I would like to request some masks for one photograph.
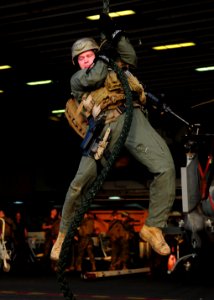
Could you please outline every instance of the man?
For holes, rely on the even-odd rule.
[[[96,271],[96,266],[95,259],[93,251],[94,250],[94,246],[92,237],[94,233],[95,229],[94,224],[94,218],[92,214],[86,212],[78,230],[78,245],[76,261],[76,271],[82,272],[83,259],[85,254],[87,253],[90,261],[91,267],[91,271]]]
[[[129,239],[130,241],[130,233],[127,229],[124,223],[124,220],[122,220],[122,214],[120,215],[117,211],[112,213],[112,218],[113,218],[109,225],[109,229],[107,233],[110,239],[111,251],[111,259],[110,270],[123,269],[127,269],[127,266],[129,262],[130,254]]]
[[[96,180],[97,174],[97,160],[104,166],[107,159],[119,137],[124,124],[125,112],[125,96],[123,88],[114,71],[109,68],[109,59],[113,57],[119,67],[126,70],[124,73],[127,77],[130,87],[134,94],[132,123],[126,140],[124,145],[131,154],[141,163],[147,167],[154,177],[150,187],[150,197],[149,214],[145,224],[140,231],[140,237],[149,243],[155,251],[161,255],[166,255],[170,254],[170,248],[167,244],[163,236],[162,230],[166,225],[169,212],[173,204],[175,196],[175,171],[173,159],[165,142],[162,138],[152,127],[141,109],[145,103],[145,94],[142,86],[129,70],[130,67],[136,67],[136,54],[134,49],[122,31],[117,29],[111,19],[106,14],[101,14],[100,19],[101,27],[107,38],[107,42],[103,43],[100,48],[93,38],[82,38],[74,43],[72,49],[72,60],[75,65],[78,64],[80,68],[72,77],[70,82],[73,96],[79,103],[83,105],[83,110],[90,119],[89,121],[104,120],[104,125],[102,130],[98,135],[98,140],[102,141],[104,135],[105,145],[97,143],[98,147],[95,150],[86,143],[87,134],[82,144],[83,154],[75,177],[71,183],[67,192],[62,212],[62,217],[60,225],[60,231],[56,243],[52,249],[51,256],[52,260],[58,260],[62,244],[75,211],[79,208],[91,184]],[[99,145],[103,146],[100,152]],[[89,143],[91,146],[95,143]]]
[[[57,209],[56,208],[52,208],[50,211],[50,215],[49,216],[45,218],[44,222],[42,224],[41,229],[45,231],[44,253],[44,257],[45,259],[49,259],[50,252],[56,238],[57,238],[58,232],[59,222],[60,218],[59,217],[59,213]]]

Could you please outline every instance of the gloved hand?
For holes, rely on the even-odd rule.
[[[115,45],[116,44],[118,40],[121,36],[123,34],[123,30],[118,28],[117,27],[117,26],[114,22],[110,17],[108,14],[102,13],[100,15],[99,24],[99,28],[102,34],[103,33],[106,37],[107,39],[112,41]]]
[[[105,40],[104,40],[101,45],[99,51],[97,53],[97,59],[101,59],[108,64],[110,59],[115,60],[118,56],[118,54],[116,50],[111,41]]]

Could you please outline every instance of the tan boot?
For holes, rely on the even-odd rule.
[[[65,237],[65,233],[59,232],[58,236],[52,248],[50,256],[51,260],[57,261],[58,259],[59,261],[59,257],[61,250],[62,245]]]
[[[170,247],[169,246],[166,242],[163,235],[162,230],[156,227],[152,227],[145,225],[141,228],[141,229],[139,233],[140,238],[146,242],[147,242],[150,244],[154,251],[161,255],[169,255],[171,251]]]

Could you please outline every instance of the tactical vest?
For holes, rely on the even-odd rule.
[[[83,95],[83,105],[90,114],[93,110],[94,106],[100,107],[100,112],[107,109],[114,109],[120,105],[125,103],[125,96],[123,88],[121,83],[118,78],[116,73],[112,69],[108,74],[105,81],[104,86],[88,94],[87,93]],[[146,98],[142,84],[138,80],[135,76],[133,76],[131,72],[125,70],[125,74],[127,78],[131,91],[136,92],[138,96],[137,102],[142,105],[145,105],[146,101]],[[84,102],[87,103],[85,106]]]
[[[96,119],[101,112],[105,112],[106,116],[106,123],[109,123],[115,120],[121,113],[121,107],[124,106],[126,100],[124,91],[121,83],[118,78],[116,73],[112,70],[110,70],[107,76],[105,81],[104,86],[89,93],[89,92],[84,94],[80,103],[79,103],[74,99],[69,99],[66,104],[65,115],[68,121],[70,126],[84,139],[88,126],[87,118],[91,115]],[[146,98],[142,84],[138,80],[131,72],[125,70],[125,74],[127,78],[131,91],[137,93],[137,100],[135,96],[133,104],[135,106],[143,106],[146,102]]]

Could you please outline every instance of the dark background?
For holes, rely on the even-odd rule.
[[[38,0],[27,2],[9,0],[0,2],[0,64],[10,64],[14,68],[0,71],[0,86],[5,92],[0,94],[1,112],[0,122],[1,130],[0,203],[7,206],[17,200],[24,200],[28,211],[37,207],[38,211],[53,205],[62,205],[67,188],[77,169],[81,153],[79,147],[81,140],[70,128],[63,114],[55,116],[50,112],[54,109],[63,109],[70,96],[70,78],[74,71],[71,60],[71,46],[76,39],[86,36],[93,36],[99,42],[99,32],[96,21],[89,21],[85,17],[89,15],[98,14],[102,11],[102,1],[58,1]],[[178,116],[189,123],[201,123],[201,133],[213,133],[213,114],[214,108],[213,71],[205,72],[196,72],[194,68],[214,65],[214,8],[213,1],[172,1],[168,0],[156,1],[110,1],[110,11],[132,9],[136,11],[136,15],[114,19],[127,33],[136,50],[139,61],[135,73],[144,84],[146,91],[155,94],[161,103],[165,103],[175,114],[162,109],[154,109],[148,98],[148,106],[151,122],[166,139],[172,151],[176,164],[178,179],[180,175],[180,166],[185,164],[185,152],[183,148],[183,139],[188,127]],[[143,183],[149,176],[144,168],[140,166],[128,156],[129,160],[119,168],[115,167],[109,176],[110,180],[135,180]],[[153,51],[152,46],[192,41],[196,43],[195,47],[162,51]],[[42,79],[53,79],[52,85],[29,87],[25,82]]]

